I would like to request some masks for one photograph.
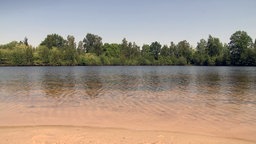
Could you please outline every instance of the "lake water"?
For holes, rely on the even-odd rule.
[[[4,126],[53,125],[71,125],[88,126],[113,127],[146,130],[164,130],[235,138],[247,140],[256,140],[256,67],[207,67],[185,66],[105,66],[101,67],[0,67],[0,126]]]

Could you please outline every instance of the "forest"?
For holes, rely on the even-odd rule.
[[[0,45],[0,65],[3,66],[72,66],[79,65],[83,66],[94,65],[98,66],[105,65],[187,65],[210,66],[256,66],[256,40],[253,42],[252,38],[244,31],[237,31],[231,35],[229,43],[222,43],[219,38],[209,35],[208,39],[201,39],[197,44],[195,48],[191,46],[188,41],[184,40],[177,43],[171,42],[170,45],[163,45],[156,41],[149,44],[145,44],[141,47],[134,42],[128,42],[125,38],[119,43],[103,43],[101,37],[94,34],[88,33],[83,40],[76,43],[74,36],[70,35],[65,38],[57,34],[50,34],[36,47],[31,46],[28,42],[28,38],[25,37],[23,41],[14,41]]]

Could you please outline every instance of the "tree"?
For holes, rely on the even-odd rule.
[[[178,58],[182,57],[184,57],[186,59],[186,63],[189,64],[192,58],[192,48],[191,48],[189,43],[185,40],[181,41],[177,44]],[[182,62],[184,62],[183,58],[182,58]]]
[[[26,65],[32,65],[33,63],[34,58],[33,55],[33,50],[31,46],[27,46],[26,44],[25,53],[25,61]]]
[[[223,49],[223,54],[222,65],[223,65],[227,66],[231,64],[230,55],[229,48],[228,44],[224,44]]]
[[[120,57],[120,46],[121,45],[117,44],[112,43],[114,44],[105,43],[103,47],[104,53],[105,51],[105,56],[112,58],[115,57],[116,58]]]
[[[208,39],[207,46],[206,50],[207,50],[208,55],[211,57],[220,55],[222,52],[223,46],[219,39],[211,36],[211,34]]]
[[[49,57],[50,53],[49,48],[43,45],[41,47],[40,45],[37,49],[38,54],[40,62],[41,63],[44,65],[47,64],[49,64]]]
[[[170,46],[169,50],[170,48],[170,54],[172,57],[176,56],[177,50],[177,48],[174,42],[171,42]]]
[[[69,48],[76,49],[75,37],[71,35],[68,35],[67,38],[67,45]]]
[[[126,39],[125,37],[122,41],[120,48],[121,46],[121,56],[122,60],[124,58],[130,58],[130,49],[128,41]]]
[[[63,51],[64,56],[64,60],[67,66],[68,65],[74,65],[78,62],[76,61],[78,57],[77,54],[76,48],[75,37],[70,35],[67,36],[67,41],[64,52]]]
[[[152,42],[150,46],[150,51],[152,55],[153,55],[155,60],[158,60],[160,51],[161,51],[161,44],[159,42],[155,41],[156,42]]]
[[[25,45],[26,44],[20,43],[22,44],[17,44],[13,50],[12,49],[11,58],[11,63],[14,65],[29,65],[33,64],[33,53],[32,48]]]
[[[149,56],[150,54],[150,46],[146,44],[145,43],[142,47],[141,54],[143,56]]]
[[[170,56],[170,48],[166,45],[164,45],[161,50],[160,55],[166,57]]]
[[[83,41],[84,43],[84,48],[85,48],[87,53],[95,53],[98,57],[102,52],[102,47],[103,43],[102,42],[102,38],[100,36],[89,33],[88,33],[84,39]]]
[[[198,65],[204,65],[206,64],[207,56],[208,55],[207,52],[207,41],[203,39],[201,39],[200,42],[197,43],[196,51],[193,56],[193,64]]]
[[[25,36],[23,44],[24,43],[27,47],[28,45],[28,38],[26,37]]]
[[[160,65],[169,65],[173,64],[172,59],[172,57],[170,53],[171,53],[170,48],[166,45],[164,45],[161,50],[160,53],[160,59],[159,57],[160,61]]]
[[[256,66],[256,51],[254,49],[250,48],[246,49],[245,51],[241,56],[242,65],[249,66]]]
[[[12,41],[12,42],[2,45],[0,45],[0,49],[7,49],[11,50],[15,48],[16,46],[16,45],[20,44],[16,41]]]
[[[206,54],[207,45],[208,45],[206,40],[202,39],[201,38],[200,42],[197,43],[197,47],[196,48],[197,52],[201,55]]]
[[[79,41],[78,44],[78,45],[77,49],[79,54],[82,54],[80,53],[85,52],[84,46],[83,45],[83,41]]]
[[[50,50],[49,61],[51,65],[61,65],[62,57],[60,50],[56,47],[54,47]]]
[[[44,45],[48,47],[50,49],[52,49],[52,47],[63,48],[66,42],[63,38],[63,37],[57,34],[49,34],[51,35],[47,35],[47,37],[43,40],[45,41],[42,41],[40,45]]]
[[[232,35],[230,38],[229,48],[231,57],[231,64],[234,65],[242,65],[242,54],[245,58],[245,54],[246,50],[252,47],[252,40],[250,36],[244,31],[238,31],[233,34]]]
[[[151,53],[150,50],[150,45],[146,44],[145,43],[142,47],[141,54],[141,58],[139,60],[140,65],[151,65],[153,63],[154,57]]]
[[[131,58],[135,59],[139,57],[140,53],[140,47],[134,42],[133,41],[131,48]]]

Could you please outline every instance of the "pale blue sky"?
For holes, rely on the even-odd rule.
[[[103,42],[118,43],[125,37],[129,41],[135,42],[141,46],[144,43],[149,44],[154,41],[158,41],[162,44],[169,44],[172,40],[176,43],[182,40],[186,40],[194,46],[202,38],[207,39],[209,34],[215,37],[220,38],[222,42],[228,42],[231,35],[238,30],[245,30],[254,40],[256,37],[256,0],[0,0],[0,45],[15,40],[19,41],[23,40],[26,35],[31,45],[36,46],[49,34],[56,33],[61,35],[65,38],[69,35],[74,35],[77,42],[83,39],[87,33],[97,34],[103,38]]]

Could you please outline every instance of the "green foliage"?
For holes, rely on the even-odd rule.
[[[86,53],[85,55],[81,55],[80,58],[79,65],[101,65],[101,60],[97,55],[90,53]]]
[[[67,65],[75,65],[77,64],[78,56],[78,51],[76,49],[76,45],[74,36],[69,35],[67,38],[67,42],[63,51],[62,52],[63,56],[63,60],[62,64]]]
[[[50,65],[53,65],[58,66],[62,64],[61,61],[62,63],[62,54],[58,48],[57,47],[53,47],[49,52],[49,61]]]
[[[201,51],[196,51],[193,56],[193,64],[196,65],[202,66],[206,64],[206,61],[207,55],[200,52]]]
[[[66,42],[63,37],[57,34],[49,34],[51,35],[47,35],[47,37],[43,40],[45,41],[42,41],[40,45],[44,45],[50,49],[53,47],[62,48],[63,48]]]
[[[207,41],[203,39],[201,39],[200,42],[197,43],[197,45],[196,49],[198,54],[201,55],[207,54],[206,53],[207,45]]]
[[[100,36],[89,33],[88,33],[84,39],[83,41],[84,43],[84,48],[85,48],[87,53],[95,53],[98,57],[101,54],[102,50],[102,38]]]
[[[217,56],[221,54],[223,48],[222,44],[221,44],[219,39],[217,38],[215,38],[210,35],[208,39],[207,45],[206,48],[207,53],[210,57]]]
[[[246,32],[242,31],[237,31],[230,37],[230,41],[229,46],[231,57],[231,64],[234,65],[244,65],[244,61],[246,56],[246,52],[247,52],[249,48],[251,48],[253,43],[251,38]]]
[[[177,45],[177,50],[176,54],[177,53],[178,62],[179,64],[177,65],[181,65],[190,64],[190,62],[192,59],[192,48],[191,48],[189,43],[185,40],[180,42]],[[184,60],[185,57],[185,62]],[[184,63],[186,64],[183,64]]]
[[[50,52],[49,48],[43,45],[44,46],[39,46],[36,51],[37,51],[39,62],[40,60],[39,64],[47,65],[49,62],[49,58]]]
[[[186,65],[187,63],[187,59],[184,57],[183,56],[179,57],[176,61],[176,65]]]
[[[160,43],[156,41],[156,42],[151,43],[150,47],[150,51],[151,55],[153,55],[155,60],[158,60],[159,59],[159,55],[161,50],[161,44]]]
[[[16,41],[13,41],[4,45],[0,45],[0,49],[6,49],[13,50],[16,46],[16,45],[20,44]]]
[[[166,57],[170,56],[170,48],[166,45],[164,45],[161,50],[160,53],[160,55]]]
[[[121,50],[120,52],[121,49],[119,44],[111,44],[105,43],[103,47],[103,55],[105,55],[107,57],[111,58],[112,57],[116,57],[116,58],[120,57]]]
[[[243,31],[237,31],[231,36],[229,44],[222,44],[218,38],[213,37],[210,35],[207,40],[201,38],[194,50],[186,40],[178,42],[178,44],[171,42],[170,46],[165,45],[163,46],[158,42],[153,42],[149,45],[145,43],[141,48],[134,42],[129,42],[124,38],[120,44],[112,43],[102,43],[102,37],[88,33],[83,41],[79,41],[77,46],[75,41],[75,37],[70,35],[64,40],[61,35],[54,34],[48,35],[36,49],[32,48],[28,43],[28,39],[25,37],[24,41],[19,41],[21,42],[14,41],[0,46],[0,65],[191,65],[189,64],[198,65],[203,65],[210,66],[215,65],[219,66],[224,65],[226,66],[233,65],[256,66],[256,41],[253,43],[251,38]]]
[[[20,44],[16,45],[14,49],[11,51],[10,62],[11,65],[32,65],[33,63],[33,53],[32,48],[27,46],[24,44]]]

